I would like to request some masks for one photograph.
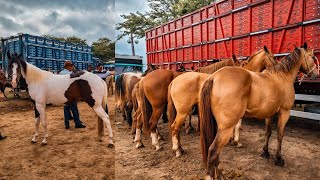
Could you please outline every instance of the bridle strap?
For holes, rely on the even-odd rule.
[[[308,73],[303,75],[299,81],[299,84],[300,86],[305,77],[309,77],[308,76],[316,67],[318,71],[318,75],[319,73],[319,62],[317,58],[318,57],[315,57],[317,61],[318,65],[314,65],[314,66],[310,71],[310,68],[307,62],[306,58],[306,54],[304,51],[304,59],[307,66],[309,70],[309,72]]]

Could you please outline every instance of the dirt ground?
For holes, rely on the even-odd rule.
[[[144,148],[136,149],[130,129],[118,113],[115,117],[114,102],[114,97],[110,96],[108,105],[111,120],[115,135],[115,149],[106,148],[106,140],[102,142],[97,142],[96,114],[84,103],[79,103],[81,118],[88,127],[84,129],[74,129],[74,123],[70,121],[71,129],[65,131],[63,120],[63,107],[57,107],[49,106],[47,110],[49,137],[47,146],[40,146],[41,138],[37,144],[30,143],[34,130],[34,112],[30,103],[26,100],[13,100],[0,102],[0,132],[9,137],[5,140],[0,142],[0,179],[37,179],[117,179],[121,180],[132,179],[202,179],[204,175],[199,144],[199,136],[195,131],[191,134],[181,133],[181,140],[185,153],[177,159],[171,149],[171,142],[167,126],[160,119],[159,130],[165,140],[161,142],[163,149],[157,153],[151,145],[151,138],[143,135]],[[274,165],[276,146],[276,121],[274,127],[270,142],[270,152],[272,156],[269,160],[263,159],[259,155],[262,150],[264,138],[263,122],[244,120],[240,138],[244,148],[239,148],[229,145],[224,149],[220,157],[220,165],[225,175],[231,179],[320,179],[320,126],[318,122],[310,124],[295,120],[290,120],[285,132],[282,151],[286,163],[285,167],[278,167]],[[195,126],[197,118],[193,117],[193,126]],[[43,132],[41,126],[39,132]]]
[[[104,142],[98,142],[97,131],[97,117],[92,109],[86,104],[82,102],[78,104],[81,115],[80,118],[86,124],[87,128],[81,129],[75,129],[73,120],[70,123],[71,128],[67,131],[64,127],[63,112],[63,106],[56,107],[50,106],[47,109],[47,119],[49,136],[48,141],[48,145],[44,146],[41,145],[43,130],[40,123],[40,135],[37,143],[32,145],[31,140],[34,133],[34,111],[29,101],[25,99],[5,101],[0,102],[0,132],[4,135],[8,136],[6,140],[0,141],[0,179],[115,179],[115,148],[111,149],[106,147],[108,137],[106,136]],[[114,111],[110,111],[110,118],[114,119]],[[112,96],[108,104],[115,104]],[[114,120],[111,125],[114,126]]]
[[[260,157],[264,140],[264,123],[250,120],[244,120],[241,133],[241,141],[244,146],[243,148],[239,148],[229,145],[225,147],[220,157],[220,167],[228,178],[233,179],[288,179],[292,180],[309,179],[320,179],[320,135],[319,126],[318,122],[313,122],[310,126],[300,127],[301,123],[294,120],[290,120],[285,132],[282,149],[286,165],[282,168],[274,165],[277,141],[276,138],[276,122],[273,123],[273,130],[270,142],[270,153],[272,157],[268,160],[264,159]],[[159,126],[160,132],[165,140],[161,142],[164,148],[162,151],[156,152],[151,144],[151,138],[144,135],[142,139],[145,147],[137,150],[133,142],[133,138],[127,125],[123,120],[120,114],[116,114],[116,132],[117,136],[116,155],[116,179],[203,179],[205,171],[202,165],[201,153],[199,145],[199,136],[195,131],[191,134],[181,133],[181,142],[186,153],[177,159],[171,148],[171,137],[169,136],[167,124],[163,124],[161,119]],[[197,117],[193,117],[192,123],[195,128]]]

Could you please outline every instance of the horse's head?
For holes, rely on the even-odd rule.
[[[295,51],[298,49],[300,49],[301,53],[302,63],[300,67],[300,71],[304,73],[308,76],[312,78],[312,79],[316,79],[319,74],[319,67],[317,67],[317,63],[319,66],[319,62],[317,58],[314,54],[314,50],[309,48],[307,44],[308,43],[304,43],[304,45],[300,48],[296,48]]]
[[[272,52],[265,46],[263,48],[252,55],[250,56],[248,60],[243,62],[242,65],[242,67],[251,71],[258,72],[260,72],[267,68],[267,67],[274,66],[278,63],[275,58]]]
[[[22,58],[22,54],[16,54],[16,53],[12,55],[8,50],[7,54],[9,62],[8,67],[8,78],[11,79],[11,83],[13,88],[16,88],[20,79],[21,75],[21,61],[23,61]]]

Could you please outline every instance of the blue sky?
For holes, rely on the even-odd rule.
[[[20,32],[36,35],[41,35],[48,34],[65,37],[74,35],[86,39],[89,44],[101,37],[107,36],[111,39],[115,39],[115,20],[114,22],[115,14],[115,0],[9,0],[0,0],[0,37],[6,37],[14,35]]]
[[[122,14],[128,14],[131,12],[138,12],[136,11],[144,12],[148,10],[149,10],[148,4],[146,0],[116,0],[115,3],[115,7],[116,11],[115,16],[115,21],[116,23],[123,22],[123,19],[119,16]],[[131,55],[132,54],[131,49],[131,45],[126,42],[130,38],[128,37],[124,37],[124,38],[116,42],[116,54],[127,54]],[[139,55],[144,57],[144,65],[146,62],[146,49],[145,38],[141,38],[143,39],[138,39],[139,43],[135,45],[135,49],[136,55]],[[116,35],[117,35],[121,32],[117,31],[116,31]]]

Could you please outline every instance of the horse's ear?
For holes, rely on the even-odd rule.
[[[303,47],[306,51],[308,48],[308,46],[306,41],[303,45]]]
[[[9,51],[7,51],[7,56],[9,60],[11,59],[11,55]]]
[[[269,53],[269,52],[268,48],[264,45],[264,47],[263,47],[265,51],[265,52]]]
[[[234,54],[233,53],[232,58],[234,62],[238,61],[238,60]]]
[[[19,54],[18,57],[20,60],[22,58],[22,54]]]
[[[295,48],[296,50],[298,48],[296,44],[293,44],[293,45]]]

